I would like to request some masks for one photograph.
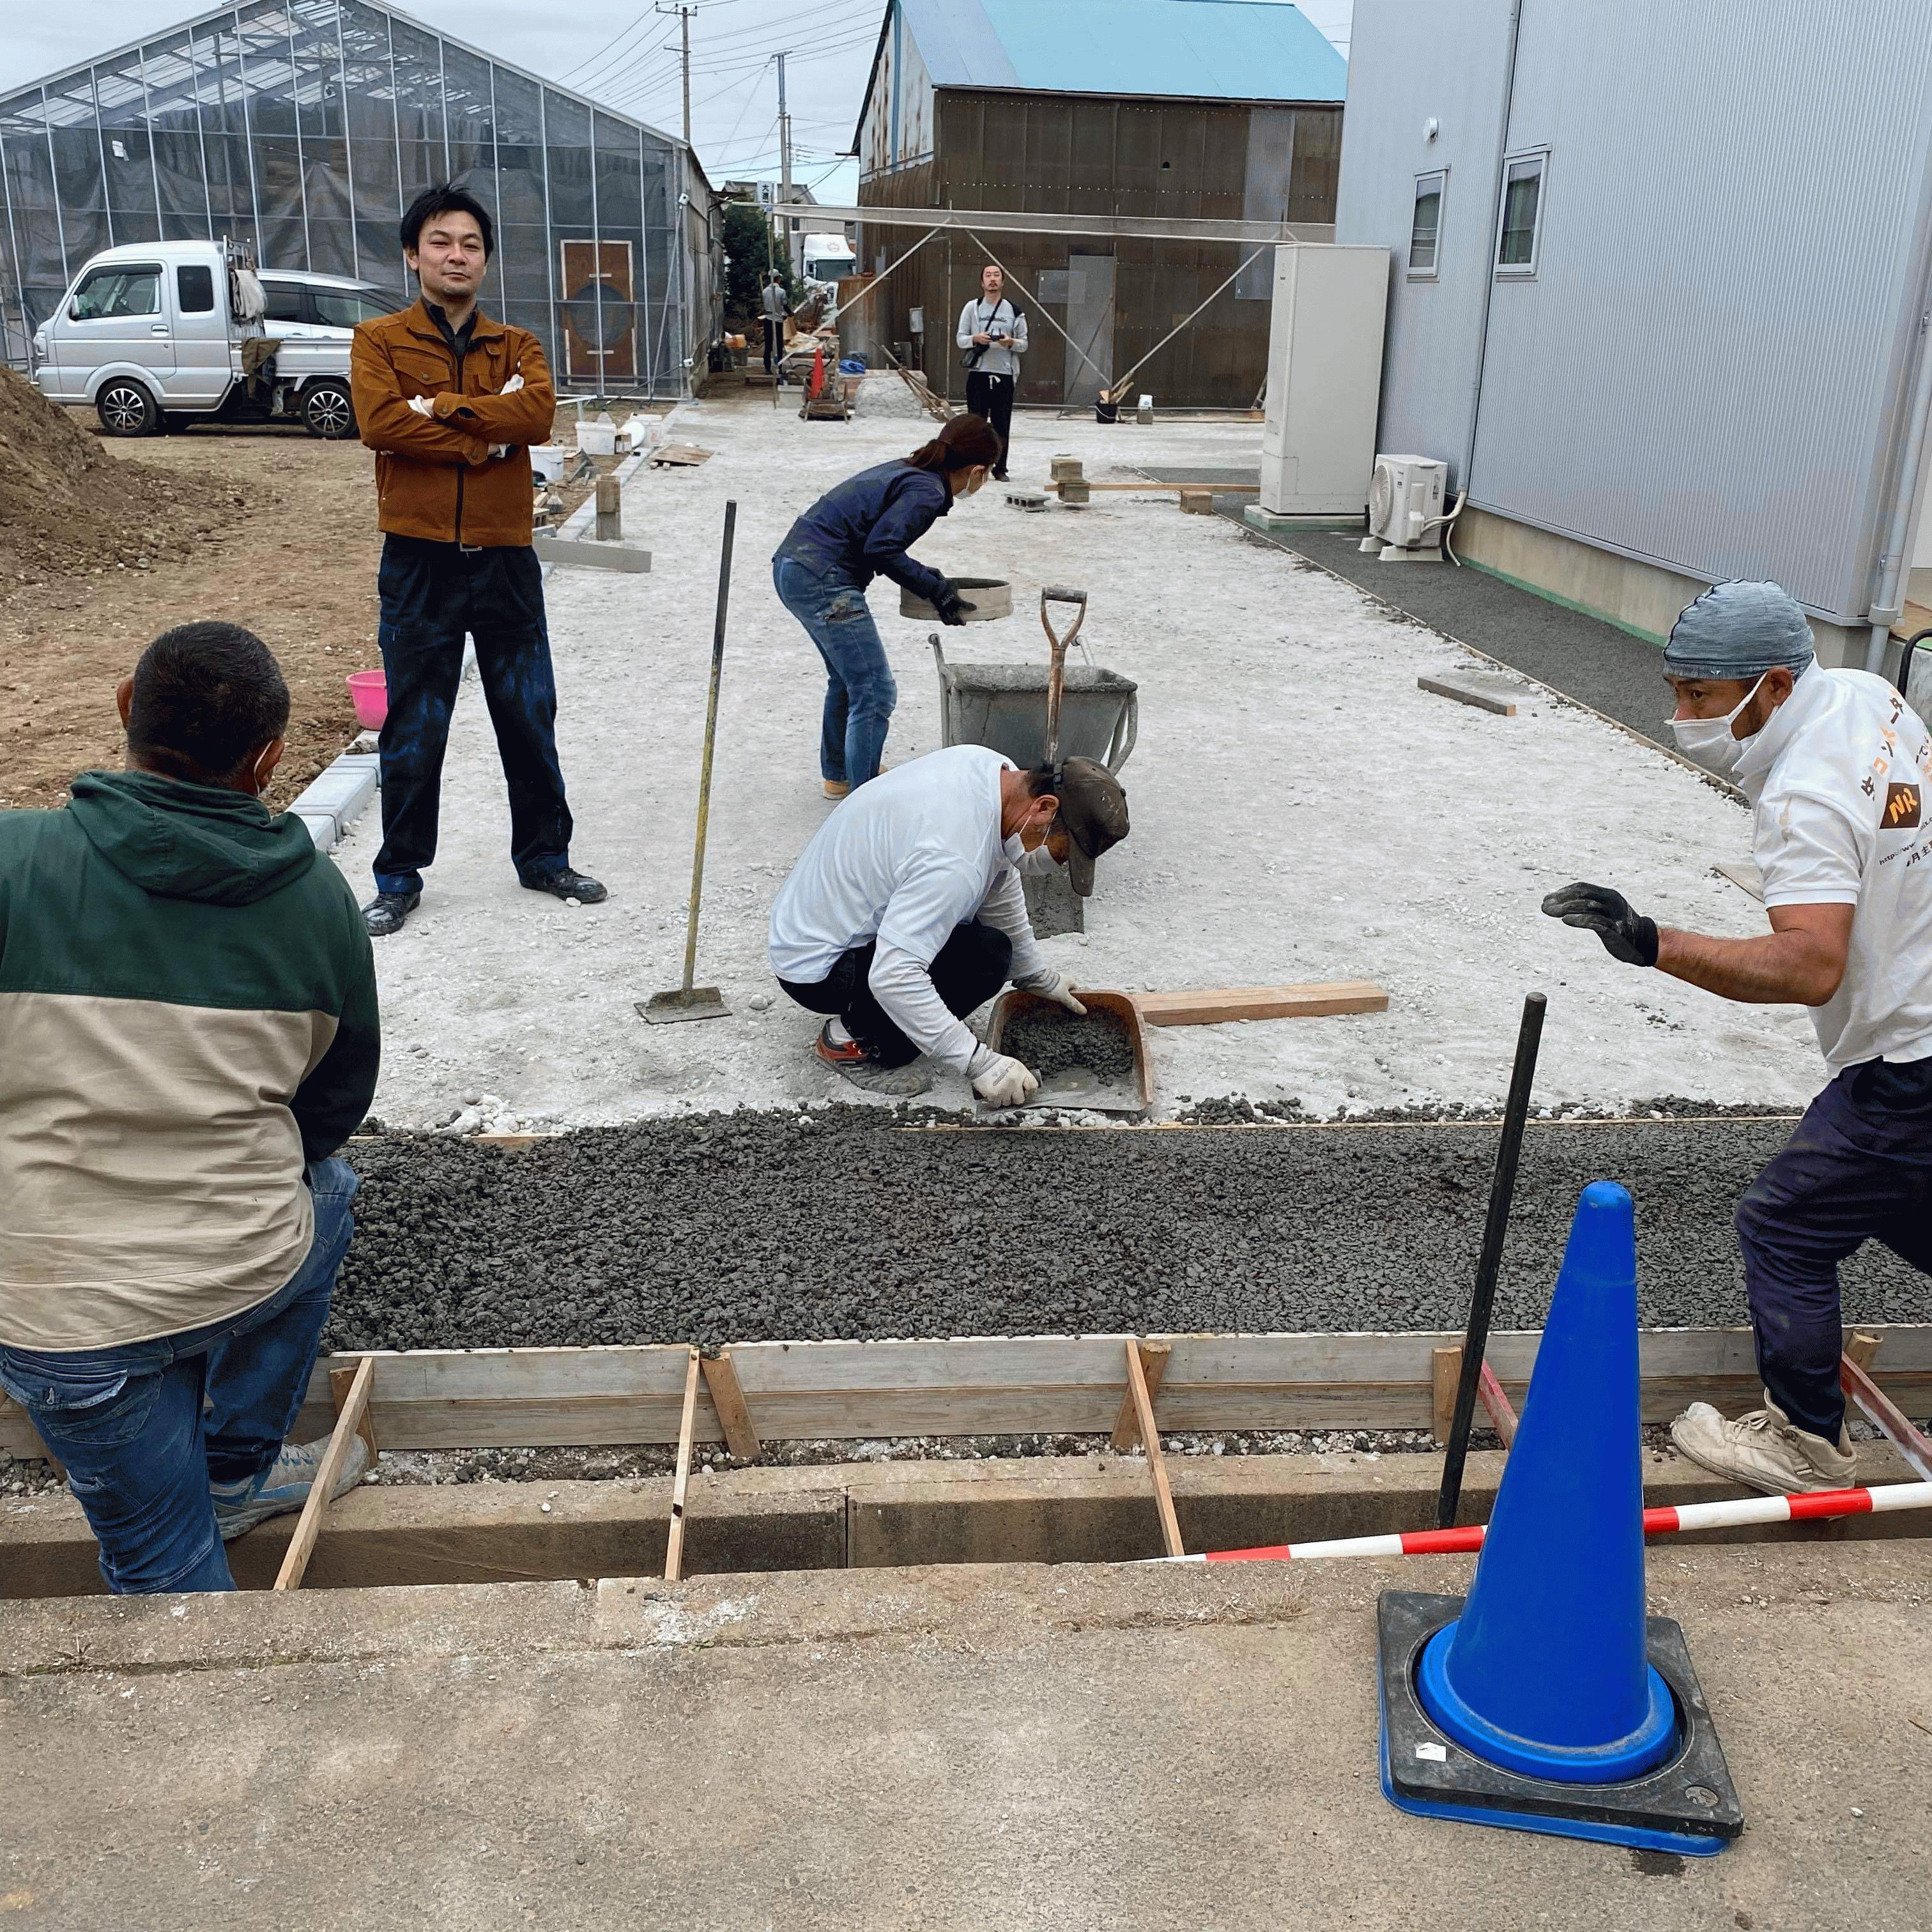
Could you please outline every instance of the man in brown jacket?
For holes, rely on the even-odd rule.
[[[383,842],[374,866],[376,896],[362,910],[371,936],[397,932],[420,902],[422,871],[435,856],[442,764],[467,636],[472,639],[506,779],[512,815],[512,859],[523,886],[583,904],[604,899],[604,886],[570,867],[572,822],[555,746],[555,687],[547,634],[540,567],[532,551],[532,482],[528,446],[550,436],[555,397],[539,342],[530,332],[488,319],[476,304],[494,240],[489,212],[461,190],[437,186],[417,197],[400,224],[405,261],[419,280],[422,298],[405,310],[359,326],[352,348],[352,387],[362,440],[375,452],[380,526],[386,536],[379,577],[381,649],[388,706],[380,743]]]

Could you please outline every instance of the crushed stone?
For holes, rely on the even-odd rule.
[[[1127,1079],[1135,1072],[1132,1047],[1125,1023],[1118,1014],[1095,1007],[1082,1018],[1056,1005],[1007,1018],[1001,1029],[1001,1051],[1020,1060],[1045,1081],[1074,1068],[1091,1073],[1101,1084],[1110,1085]]]
[[[1462,1324],[1486,1206],[1498,1130],[1480,1124],[1360,1132],[964,1131],[913,1112],[840,1107],[710,1114],[579,1131],[513,1150],[416,1136],[388,1136],[346,1150],[364,1182],[325,1345],[344,1350],[1082,1333],[1451,1329]],[[1494,1320],[1499,1329],[1540,1327],[1578,1193],[1593,1179],[1619,1179],[1636,1198],[1641,1317],[1650,1326],[1739,1324],[1747,1318],[1732,1217],[1744,1187],[1790,1131],[1782,1120],[1662,1121],[1534,1131],[1526,1138]],[[1932,1280],[1870,1244],[1842,1270],[1847,1321],[1932,1319]]]

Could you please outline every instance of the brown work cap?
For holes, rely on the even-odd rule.
[[[1060,805],[1050,831],[1065,832],[1069,841],[1067,870],[1072,890],[1081,896],[1091,896],[1096,860],[1128,836],[1130,827],[1126,800],[1119,782],[1103,765],[1091,759],[1075,757],[1065,759],[1056,775],[1054,789]]]

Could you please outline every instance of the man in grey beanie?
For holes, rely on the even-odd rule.
[[[1868,1239],[1879,1240],[1916,1267],[1932,1274],[1932,738],[1893,686],[1864,672],[1817,668],[1803,610],[1775,584],[1720,583],[1682,612],[1667,642],[1664,668],[1677,699],[1671,727],[1684,754],[1736,782],[1749,800],[1770,932],[1754,939],[1720,939],[1656,925],[1610,887],[1577,883],[1547,896],[1544,912],[1595,932],[1615,959],[1660,970],[1734,1001],[1810,1006],[1830,1078],[1786,1144],[1748,1189],[1736,1217],[1766,1406],[1732,1420],[1697,1402],[1672,1425],[1675,1445],[1700,1465],[1768,1494],[1838,1488],[1855,1478],[1838,1374],[1842,1342],[1838,1265]]]

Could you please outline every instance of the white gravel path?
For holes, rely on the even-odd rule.
[[[992,484],[937,526],[917,554],[952,573],[1010,577],[1019,616],[946,634],[950,656],[1018,660],[1044,650],[1032,606],[1044,581],[1084,585],[1093,659],[1139,681],[1141,737],[1124,774],[1136,831],[1103,864],[1085,935],[1047,943],[1077,980],[1130,989],[1365,977],[1389,988],[1386,1016],[1156,1031],[1158,1113],[1213,1095],[1298,1099],[1314,1112],[1499,1096],[1526,991],[1550,994],[1538,1100],[1599,1107],[1666,1093],[1727,1102],[1802,1103],[1822,1082],[1809,1018],[1799,1010],[1748,1010],[1610,962],[1593,939],[1540,916],[1540,896],[1572,877],[1613,882],[1659,919],[1725,934],[1762,930],[1762,909],[1710,868],[1748,851],[1744,812],[1661,754],[1528,686],[1516,717],[1504,720],[1420,692],[1416,677],[1456,665],[1455,647],[1219,519],[1180,515],[1172,495],[1097,494],[1090,508],[1022,514]],[[796,513],[842,476],[908,449],[925,432],[888,389],[850,424],[801,422],[792,404],[745,398],[687,406],[676,432],[717,452],[695,470],[642,472],[626,492],[626,532],[654,552],[650,575],[554,572],[548,598],[561,699],[560,745],[578,827],[572,858],[611,887],[606,904],[577,910],[519,890],[507,860],[507,807],[480,689],[465,682],[445,773],[442,850],[411,925],[377,946],[387,1046],[376,1111],[391,1124],[434,1125],[477,1093],[526,1124],[611,1123],[671,1110],[850,1097],[806,1058],[816,1022],[774,992],[763,953],[771,896],[826,812],[815,764],[820,664],[772,592],[767,560]],[[733,1016],[704,1024],[647,1028],[633,1004],[679,979],[722,506],[740,506],[698,977],[724,988]],[[1102,425],[1023,416],[1017,427],[1015,484],[1042,480],[1051,452],[1078,453],[1097,479],[1142,464],[1256,462],[1259,424]],[[939,705],[926,627],[898,617],[896,590],[882,580],[872,595],[901,687],[888,763],[937,748]],[[337,856],[361,895],[380,835],[373,810]],[[932,1099],[964,1104],[964,1084],[946,1078]]]

